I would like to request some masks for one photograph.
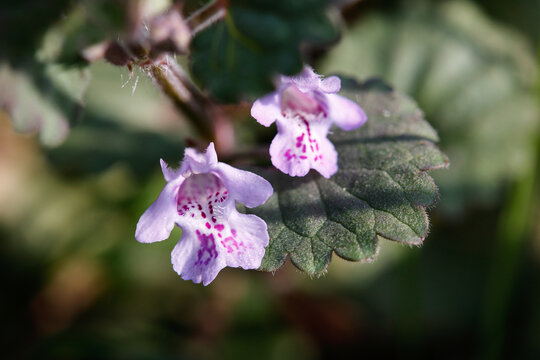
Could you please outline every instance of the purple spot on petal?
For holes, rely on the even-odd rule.
[[[197,260],[194,265],[208,265],[210,261],[218,256],[218,253],[216,247],[214,238],[212,234],[207,235],[203,234],[198,230],[196,232],[199,242],[200,248],[197,253]]]
[[[296,155],[295,154],[291,154],[292,149],[288,149],[284,155],[287,159],[287,160],[291,161],[289,160],[296,158]]]
[[[221,244],[226,248],[228,253],[232,253],[234,250],[234,249],[238,250],[239,248],[237,241],[232,237],[228,237],[221,241]]]
[[[223,212],[220,207],[219,203],[223,203],[229,200],[229,196],[224,184],[217,176],[211,173],[195,174],[188,177],[179,188],[177,198],[177,211],[180,216],[188,216],[194,220],[201,219],[210,220],[204,224],[210,230],[212,225],[218,222],[219,216],[217,218],[215,213],[222,214]],[[219,207],[219,211],[215,210],[216,205]],[[190,202],[194,199],[194,203]]]

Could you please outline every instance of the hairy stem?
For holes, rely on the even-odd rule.
[[[150,65],[145,65],[145,69],[154,82],[162,91],[167,96],[172,100],[177,108],[185,115],[186,119],[197,131],[205,143],[211,141],[215,143],[216,151],[221,155],[226,156],[232,152],[235,146],[235,139],[233,126],[230,120],[221,107],[213,103],[199,91],[199,90],[189,79],[187,75],[179,65],[169,57],[164,60]],[[206,147],[207,143],[202,146]]]
[[[175,105],[186,117],[186,118],[205,140],[214,141],[215,136],[211,120],[211,114],[213,107],[199,91],[189,80],[181,68],[174,60],[167,56],[166,60],[158,63],[145,66],[145,68],[156,85],[173,101]]]

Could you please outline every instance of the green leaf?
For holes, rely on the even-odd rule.
[[[371,261],[377,256],[379,239],[384,238],[412,245],[420,245],[428,233],[428,220],[425,208],[435,203],[438,196],[437,187],[426,171],[447,166],[448,160],[437,148],[438,135],[423,118],[423,114],[412,100],[375,82],[368,82],[362,86],[345,80],[346,89],[341,93],[361,104],[368,116],[368,122],[358,130],[347,132],[335,129],[331,138],[339,154],[339,171],[328,180],[313,172],[302,178],[293,178],[272,169],[261,174],[273,184],[275,192],[263,206],[249,211],[267,221],[270,240],[260,270],[273,271],[282,266],[288,253],[293,263],[300,269],[309,274],[320,274],[326,269],[333,252],[345,259],[353,261]]]
[[[529,167],[533,144],[538,130],[539,107],[535,95],[537,67],[532,53],[525,40],[513,31],[491,21],[472,4],[461,1],[454,1],[422,11],[407,10],[399,15],[372,14],[345,32],[342,41],[323,62],[321,72],[326,73],[337,72],[360,78],[376,75],[384,78],[399,90],[411,95],[425,112],[427,118],[437,129],[441,137],[441,147],[453,161],[449,172],[434,175],[441,190],[441,207],[446,211],[457,212],[474,203],[489,204],[498,199],[501,187],[505,182],[519,178]]]
[[[336,38],[338,32],[325,14],[325,0],[308,0],[293,2],[287,0],[267,1],[252,1],[232,0],[225,19],[197,34],[192,42],[190,65],[194,77],[219,100],[225,102],[234,102],[246,96],[256,97],[273,90],[272,78],[278,73],[291,75],[297,73],[301,70],[303,63],[299,48],[301,44],[320,45]]]

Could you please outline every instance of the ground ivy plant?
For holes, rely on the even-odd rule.
[[[10,37],[0,60],[0,105],[20,130],[38,130],[45,145],[53,146],[62,141],[81,114],[88,78],[86,68],[90,63],[103,61],[127,70],[134,92],[141,74],[149,78],[153,85],[169,98],[191,129],[189,135],[177,134],[178,144],[186,144],[183,159],[177,166],[161,160],[164,188],[138,221],[134,237],[143,244],[167,239],[176,224],[183,233],[172,253],[173,268],[182,278],[206,285],[226,266],[275,272],[288,258],[301,270],[312,276],[324,272],[334,254],[351,261],[374,261],[381,238],[419,246],[429,233],[426,209],[438,199],[437,187],[427,171],[447,166],[448,158],[437,148],[438,136],[414,101],[379,80],[353,79],[330,74],[318,75],[307,62],[319,53],[330,51],[341,31],[338,2],[311,0],[292,2],[284,0],[220,0],[195,2],[129,2],[84,1],[52,3],[38,29],[45,35],[25,34],[32,42],[24,44]],[[18,2],[9,2],[6,12],[15,14],[23,10]],[[162,157],[180,159],[180,154],[166,154],[169,144],[164,144]],[[26,111],[25,94],[32,94],[31,112]],[[1,32],[9,32],[14,22],[0,24]],[[6,87],[24,89],[7,93]]]
[[[350,98],[358,102],[367,113],[368,121],[359,129],[350,132],[335,130],[331,136],[339,155],[339,171],[329,179],[313,172],[302,178],[292,178],[272,169],[263,173],[274,186],[275,192],[264,205],[250,211],[267,221],[271,241],[261,265],[261,270],[274,271],[284,264],[287,254],[298,268],[309,274],[320,274],[325,270],[334,252],[342,258],[353,261],[373,261],[378,253],[380,239],[392,240],[411,245],[420,245],[427,235],[429,223],[425,208],[436,203],[438,195],[437,187],[427,171],[448,166],[448,158],[437,148],[438,137],[434,130],[423,117],[423,113],[411,99],[394,91],[378,81],[371,81],[361,84],[350,81],[344,93]]]

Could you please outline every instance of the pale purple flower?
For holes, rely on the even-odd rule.
[[[253,269],[259,268],[269,241],[266,222],[254,215],[241,214],[235,209],[237,201],[250,208],[262,205],[273,193],[272,185],[263,178],[250,172],[237,169],[219,161],[212,142],[203,154],[192,148],[186,149],[183,162],[178,170],[169,169],[165,162],[161,160],[162,172],[167,183],[157,199],[141,217],[137,225],[135,236],[139,242],[146,243],[161,241],[168,238],[175,223],[182,229],[182,236],[172,252],[172,260],[173,268],[183,279],[206,285],[214,279],[220,270],[226,266]]]
[[[280,76],[276,91],[257,100],[252,106],[251,115],[261,124],[268,127],[276,120],[278,132],[271,144],[270,149],[271,160],[274,166],[283,172],[293,176],[305,176],[311,168],[316,170],[323,176],[328,178],[337,172],[337,153],[333,145],[326,137],[333,122],[344,130],[352,130],[358,128],[366,122],[367,116],[360,106],[347,98],[335,94],[340,90],[341,82],[339,78],[334,76],[323,79],[316,74],[311,68],[306,66],[300,75],[291,77]]]

